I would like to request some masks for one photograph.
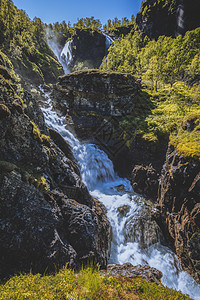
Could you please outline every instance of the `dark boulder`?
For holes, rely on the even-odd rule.
[[[123,131],[120,127],[120,121],[126,116],[132,113],[136,107],[140,106],[140,96],[139,94],[140,86],[134,77],[129,74],[125,74],[114,72],[105,72],[97,70],[88,70],[76,72],[60,77],[57,84],[52,91],[52,97],[57,102],[56,106],[64,114],[69,113],[70,117],[70,121],[65,120],[67,125],[72,130],[74,130],[79,139],[97,144],[100,148],[104,150],[113,161],[116,169],[123,176],[127,175],[127,170],[131,170],[128,155],[129,150],[123,137],[124,135]]]
[[[158,180],[159,176],[154,168],[150,165],[151,166],[146,166],[136,165],[133,170],[132,173],[131,181],[133,189],[135,192],[146,196],[147,197],[152,199],[157,200],[158,188]]]
[[[130,263],[125,263],[121,265],[117,264],[114,264],[108,265],[107,271],[103,271],[102,273],[105,274],[105,273],[113,276],[129,278],[141,278],[149,282],[155,282],[158,284],[159,284],[162,277],[162,273],[156,269],[148,266],[142,266],[140,265],[134,266]]]
[[[70,146],[67,142],[56,130],[49,128],[49,130],[50,136],[56,145],[62,150],[66,157],[67,157],[71,160],[74,160],[74,158],[72,150]]]
[[[154,217],[154,211],[153,207],[146,202],[139,211],[136,211],[133,215],[128,218],[124,225],[124,233],[125,241],[128,243],[132,243],[136,242],[139,243],[141,249],[144,249],[149,247],[157,243],[161,243],[164,244],[165,240],[162,232]]]

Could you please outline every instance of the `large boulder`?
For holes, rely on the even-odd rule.
[[[131,171],[128,156],[128,148],[125,140],[133,136],[132,132],[124,140],[124,133],[120,126],[120,121],[126,116],[140,109],[144,112],[147,107],[142,105],[140,99],[140,85],[132,75],[114,72],[105,72],[97,70],[88,70],[76,72],[60,77],[57,84],[54,88],[52,95],[56,102],[54,106],[66,115],[66,123],[82,141],[88,141],[96,144],[107,153],[114,163],[116,170],[121,171],[121,175],[127,175],[127,168]]]
[[[159,284],[162,277],[162,273],[156,269],[148,266],[142,266],[140,265],[134,266],[130,263],[125,263],[121,265],[118,264],[114,264],[108,265],[107,271],[103,271],[102,273],[105,274],[105,273],[113,276],[129,278],[141,278],[149,282],[155,282],[158,284]]]
[[[155,169],[150,165],[148,166],[136,165],[133,170],[132,173],[131,181],[133,189],[136,193],[142,194],[151,199],[157,200],[158,186],[158,178],[159,176]]]
[[[135,215],[130,216],[127,220],[124,225],[124,234],[125,240],[127,243],[132,242],[138,242],[140,246],[141,250],[149,247],[150,246],[159,242],[164,243],[165,241],[164,237],[160,228],[154,218],[153,209],[151,205],[150,206],[147,202],[141,207],[142,208],[133,214]]]
[[[0,101],[1,114],[0,123],[0,254],[0,278],[5,278],[12,274],[20,272],[37,272],[52,271],[66,264],[74,268],[91,260],[105,267],[108,263],[111,235],[111,228],[106,216],[105,208],[96,200],[91,197],[86,187],[81,180],[79,171],[69,146],[58,133],[51,131],[52,140],[48,129],[45,125],[43,116],[34,98],[28,93],[24,91],[18,91],[15,85],[0,79],[1,96]]]
[[[197,282],[200,282],[200,161],[197,159],[183,156],[178,154],[176,149],[170,146],[167,153],[165,166],[164,164],[159,185],[159,191],[158,198],[160,209],[160,224],[164,231],[166,237],[176,253],[182,265],[186,271],[192,275]]]

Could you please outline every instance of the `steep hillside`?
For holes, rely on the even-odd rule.
[[[56,80],[57,76],[63,74],[62,66],[57,61],[53,53],[46,42],[44,26],[39,18],[35,18],[32,22],[28,17],[24,11],[18,9],[11,0],[1,0],[0,5],[0,64],[1,64],[9,68],[10,66],[7,60],[11,61],[16,71],[24,81],[29,81],[37,84],[45,82],[52,82]]]

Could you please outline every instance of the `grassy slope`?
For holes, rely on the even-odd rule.
[[[149,283],[141,279],[128,279],[109,276],[102,276],[98,271],[91,268],[86,268],[78,273],[66,268],[64,268],[55,275],[42,276],[39,274],[33,275],[31,274],[12,277],[8,282],[0,285],[0,300],[15,299],[29,299],[33,300],[46,299],[78,299],[106,299],[104,300],[113,299],[155,299],[190,299],[189,297],[185,296],[180,293],[168,288],[164,288],[161,284]]]

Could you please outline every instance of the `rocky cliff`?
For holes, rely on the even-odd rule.
[[[151,38],[157,38],[162,35],[175,37],[180,34],[184,34],[187,30],[192,30],[200,26],[199,13],[199,1],[197,0],[192,1],[186,0],[172,0],[168,1],[162,0],[161,1],[155,0],[148,0],[142,3],[141,10],[137,15],[136,22],[140,30],[144,32]]]
[[[139,108],[144,112],[146,108],[141,105],[139,92],[140,87],[133,76],[129,74],[125,74],[113,72],[106,72],[94,70],[76,72],[60,77],[57,84],[54,88],[52,96],[56,101],[55,107],[59,108],[61,112],[67,114],[66,118],[66,122],[81,140],[92,142],[99,145],[109,156],[113,161],[117,170],[122,172],[123,174],[127,174],[127,168],[130,169],[130,163],[128,157],[128,149],[126,145],[127,137],[124,136],[124,132],[120,127],[120,121],[126,116],[132,113]]]
[[[22,89],[13,82],[0,75],[0,89],[1,93],[0,102],[0,233],[0,277],[4,278],[12,274],[31,271],[36,272],[52,271],[67,263],[71,268],[91,260],[98,262],[102,266],[106,267],[109,255],[111,227],[106,217],[104,207],[96,200],[91,197],[87,189],[81,180],[79,171],[69,146],[57,132],[51,130],[51,137],[48,129],[45,125],[42,113],[39,108],[36,101],[29,93]]]
[[[195,278],[197,282],[200,282],[200,163],[198,159],[190,158],[186,158],[178,154],[176,150],[172,147],[169,147],[160,179],[159,186],[158,201],[160,208],[160,220],[166,237],[168,237],[168,241],[175,251],[183,267]]]
[[[69,66],[69,69],[72,70],[72,69],[77,70],[85,68],[93,69],[94,68],[99,68],[105,55],[106,55],[106,38],[101,32],[97,31],[93,31],[90,29],[78,29],[76,28],[74,33],[71,38],[72,42],[70,46],[71,49],[72,59]]]

